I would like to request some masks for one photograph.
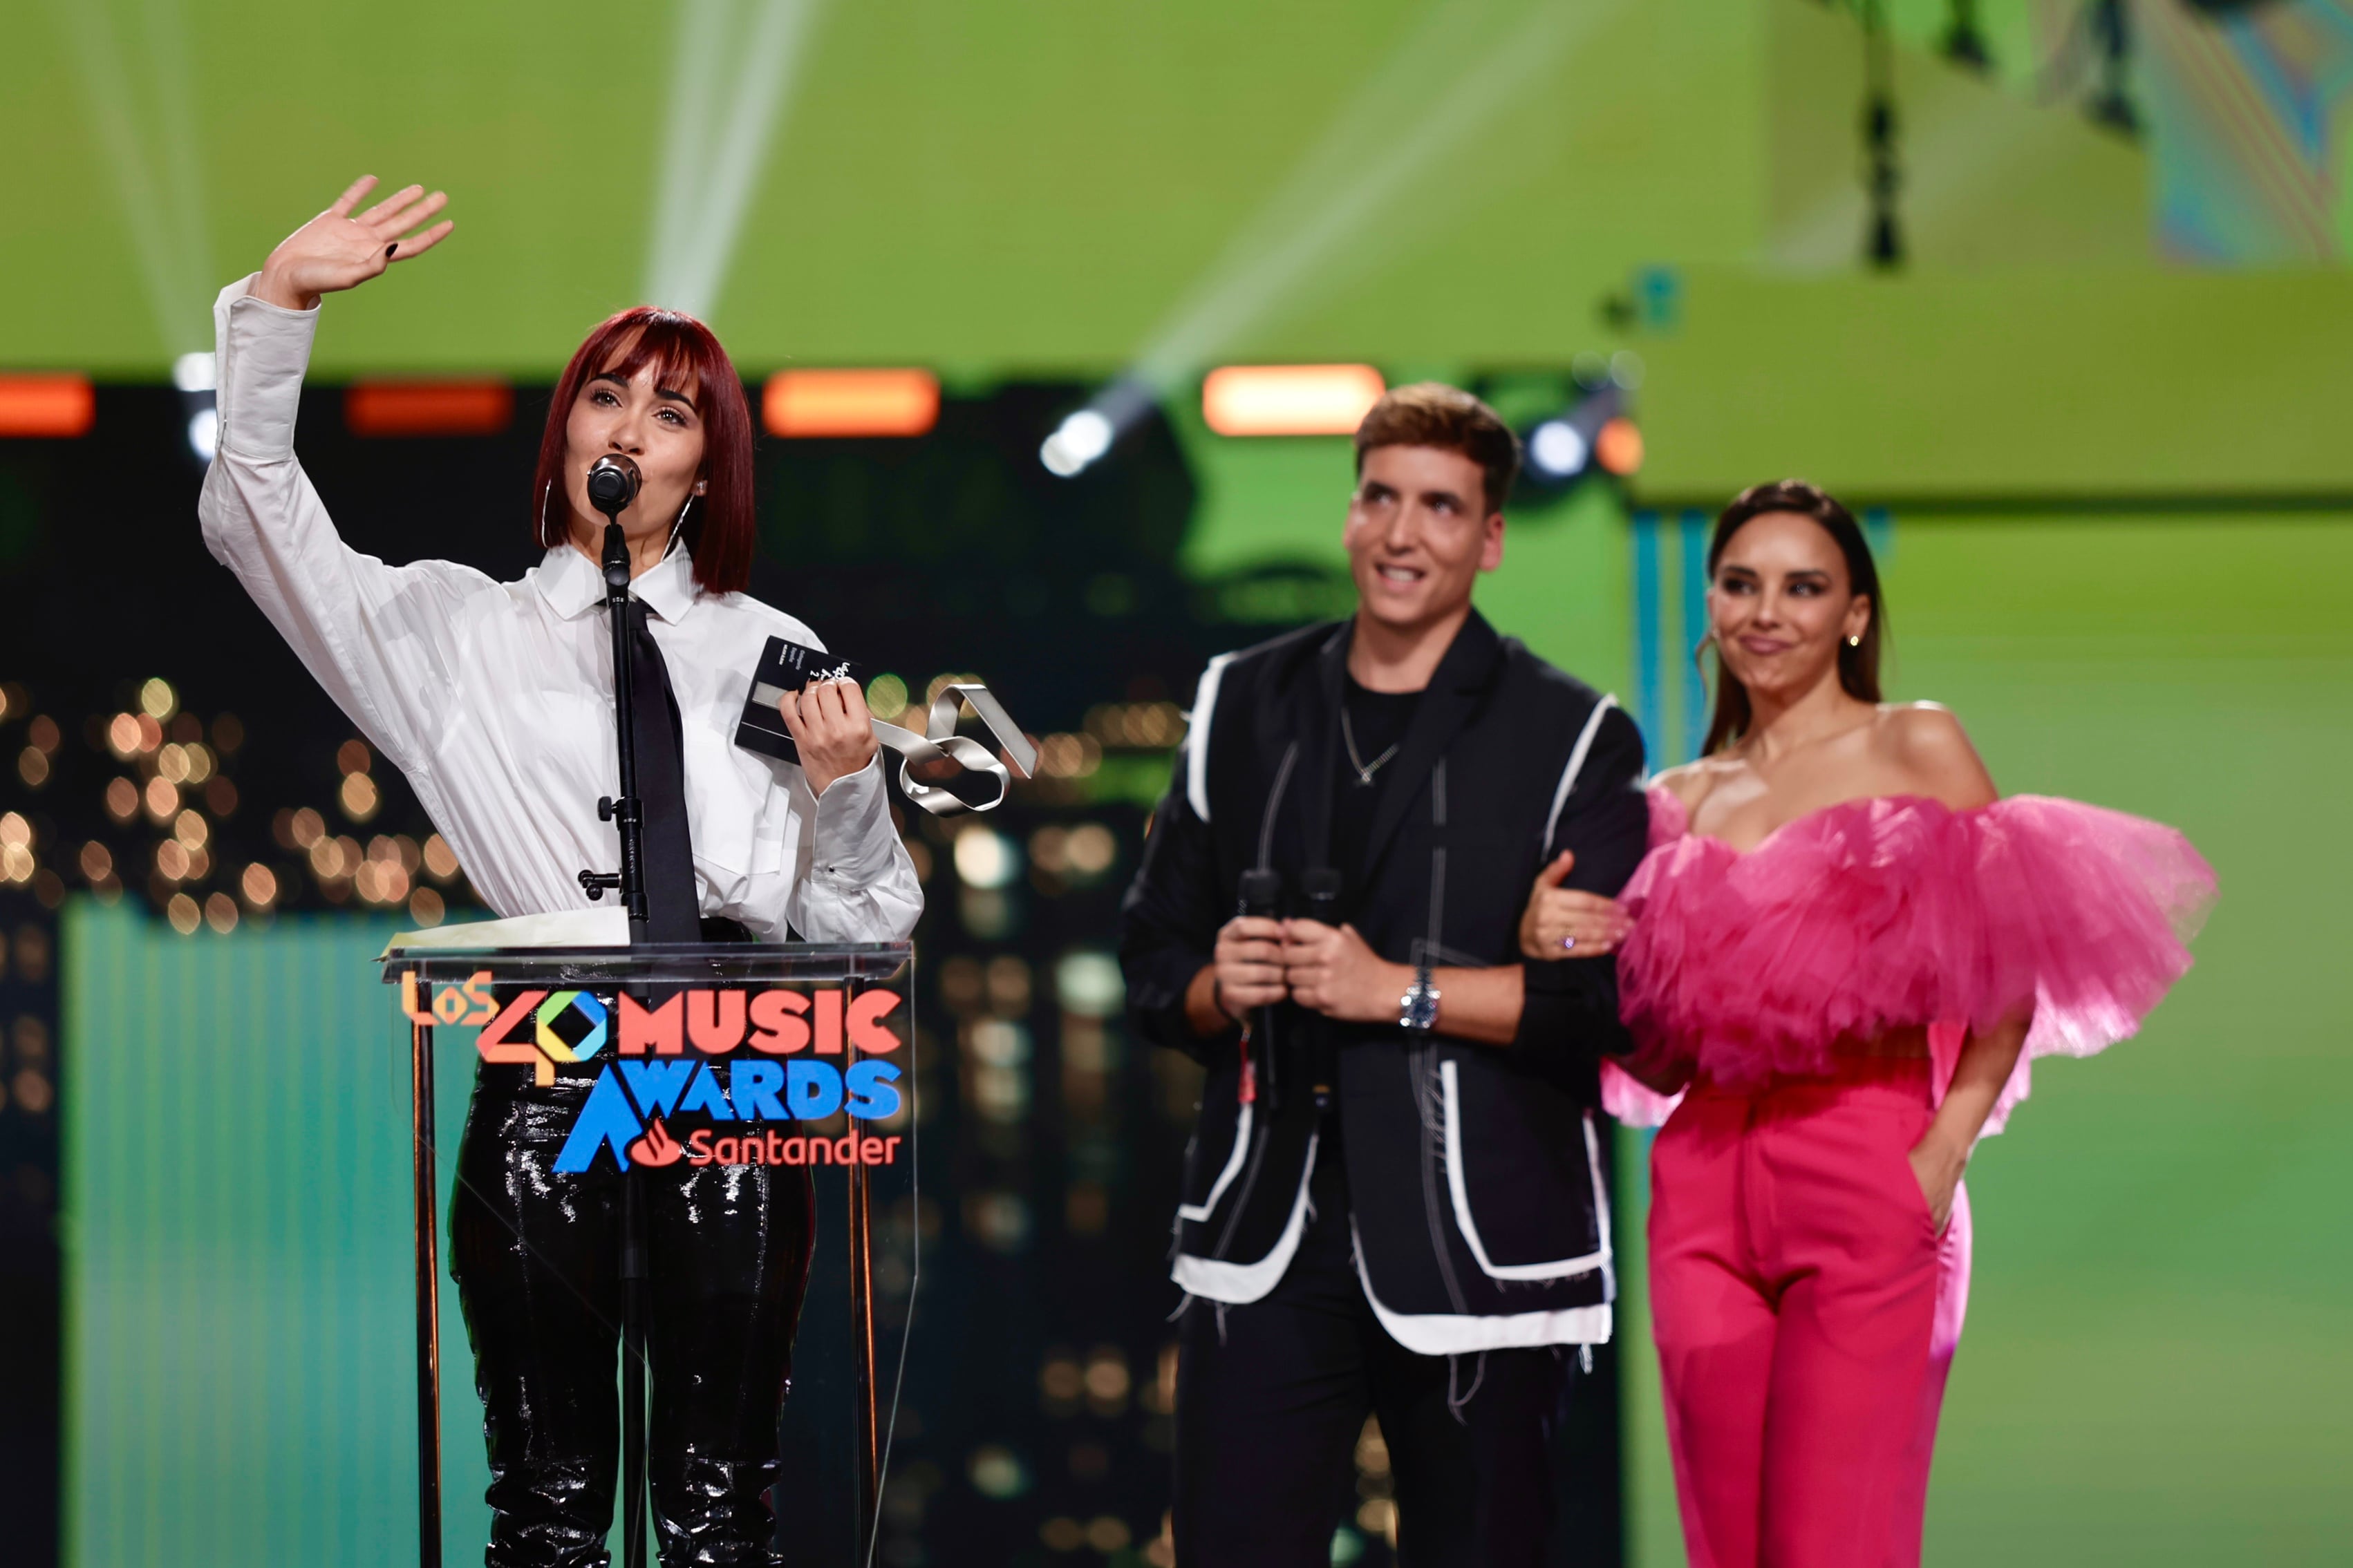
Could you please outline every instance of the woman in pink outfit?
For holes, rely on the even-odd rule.
[[[2190,963],[2184,945],[2215,890],[2211,871],[2181,835],[2159,825],[2066,800],[2000,796],[1958,721],[1936,705],[1883,703],[1877,677],[1886,609],[1867,544],[1848,510],[1813,486],[1788,481],[1747,489],[1721,515],[1708,552],[1710,637],[1720,665],[1717,700],[1703,758],[1653,782],[1651,851],[1617,901],[1539,883],[1521,931],[1531,957],[1619,956],[1621,1008],[1639,1050],[1603,1069],[1605,1102],[1624,1121],[1664,1124],[1651,1152],[1651,1299],[1686,1546],[1694,1568],[1873,1568],[1917,1563],[1936,1419],[1966,1302],[1969,1219],[1961,1177],[1971,1150],[2027,1092],[2028,1061],[2044,1053],[2089,1054],[2130,1033]]]

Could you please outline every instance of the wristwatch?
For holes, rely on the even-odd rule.
[[[1440,992],[1432,983],[1431,968],[1426,962],[1417,964],[1414,983],[1400,997],[1400,1027],[1425,1033],[1432,1029],[1437,1022]]]

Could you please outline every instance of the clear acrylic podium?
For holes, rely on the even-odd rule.
[[[870,1176],[874,1165],[912,1163],[913,1071],[913,949],[909,943],[629,945],[613,910],[457,926],[397,937],[379,959],[409,1038],[417,1343],[420,1564],[435,1568],[442,1562],[439,1290],[434,1037],[437,1029],[474,1033],[480,1074],[596,1075],[563,1161],[619,1165],[625,1184],[657,1183],[708,1163],[842,1164],[847,1180],[858,1561],[869,1558],[884,1459],[876,1385]],[[626,1527],[625,1560],[635,1562],[643,1545],[645,1363],[625,1331],[621,1489],[616,1512]]]

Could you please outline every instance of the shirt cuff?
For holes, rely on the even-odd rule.
[[[1194,1030],[1187,1007],[1187,999],[1193,978],[1214,960],[1214,954],[1171,948],[1125,965],[1130,1015],[1145,1040],[1175,1048],[1207,1065],[1214,1049],[1235,1037],[1240,1026],[1234,1025],[1205,1037]]]
[[[219,449],[249,460],[269,462],[290,458],[301,390],[319,318],[319,310],[290,310],[251,295],[258,272],[223,289],[215,303]]]
[[[811,874],[839,884],[863,886],[881,879],[900,845],[891,820],[880,752],[863,770],[833,781],[817,800],[812,845]]]

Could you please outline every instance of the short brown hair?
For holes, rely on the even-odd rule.
[[[1454,452],[1474,461],[1482,468],[1487,514],[1502,510],[1520,464],[1520,441],[1493,409],[1470,393],[1440,383],[1423,382],[1393,388],[1387,392],[1365,416],[1355,435],[1356,466],[1360,478],[1366,453],[1375,448],[1392,446],[1423,446]]]

